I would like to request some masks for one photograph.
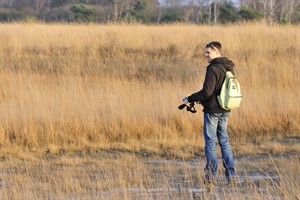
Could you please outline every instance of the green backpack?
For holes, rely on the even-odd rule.
[[[222,65],[218,65],[222,71],[224,71],[226,75],[226,77],[223,83],[220,94],[221,95],[217,96],[218,101],[221,108],[227,110],[232,110],[230,109],[235,108],[239,107],[242,99],[242,97],[240,85],[237,79],[232,73],[231,71],[227,71]]]

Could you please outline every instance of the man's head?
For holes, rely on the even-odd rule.
[[[221,57],[221,51],[222,47],[220,42],[214,41],[213,42],[209,42],[205,47],[205,57],[207,57],[208,61],[209,62],[215,58],[220,57]]]

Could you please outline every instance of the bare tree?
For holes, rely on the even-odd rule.
[[[119,1],[121,0],[114,0],[112,1],[113,5],[113,21],[116,22],[118,18],[118,11]]]
[[[277,19],[281,20],[286,19],[290,22],[291,22],[291,17],[294,10],[299,4],[299,0],[240,0],[240,5],[243,6],[256,10],[260,11],[260,12],[264,13],[266,19],[270,25],[274,24],[274,23]]]
[[[36,14],[40,13],[40,11],[46,8],[50,8],[49,7],[51,3],[51,0],[33,0],[34,8],[34,10]]]
[[[274,25],[273,24],[275,20],[275,0],[269,0],[268,10],[267,14],[268,16],[267,20],[268,18],[268,22],[270,25]]]
[[[163,6],[170,7],[179,7],[183,5],[185,2],[186,4],[186,1],[178,0],[163,0],[162,3]]]
[[[130,8],[136,1],[137,0],[112,0],[113,14],[113,21],[120,21],[122,19],[122,15],[123,17],[127,18],[128,16],[128,12]],[[124,12],[126,14],[123,16]]]
[[[281,1],[280,10],[280,21],[282,21],[286,18],[286,14],[288,6],[288,4],[283,2],[284,1]]]
[[[207,1],[205,0],[197,0],[196,4],[197,4],[196,19],[196,23],[200,23],[200,19],[203,19],[204,11],[204,9],[208,6],[206,5]]]
[[[147,1],[146,11],[148,15],[152,17],[152,20],[156,19],[156,23],[159,23],[161,21],[162,15],[162,9],[159,5],[159,1],[155,0],[147,0],[146,3]]]
[[[14,1],[12,0],[0,0],[0,6],[10,6],[8,7],[12,6],[12,5]]]
[[[289,23],[291,23],[292,19],[292,14],[294,13],[294,9],[300,6],[300,0],[288,0],[287,3],[287,18]]]
[[[194,12],[195,4],[195,0],[190,0],[187,4],[187,5],[183,7],[185,21],[190,21],[193,16]]]
[[[219,9],[218,0],[214,0],[214,24],[216,25],[217,24],[217,20],[219,12]]]

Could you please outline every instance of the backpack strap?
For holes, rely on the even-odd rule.
[[[216,66],[224,72],[226,76],[226,73],[229,71],[233,74],[234,77],[235,75],[235,73],[233,69],[231,72],[231,70],[227,70],[223,65],[219,64],[215,64],[215,66]]]

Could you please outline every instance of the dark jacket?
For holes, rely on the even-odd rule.
[[[203,111],[207,113],[219,113],[230,112],[230,111],[222,109],[219,105],[217,98],[217,97],[220,93],[222,85],[225,79],[226,75],[222,69],[217,66],[221,65],[234,74],[233,67],[234,67],[234,63],[232,61],[225,57],[219,57],[214,59],[213,59],[207,67],[205,78],[203,85],[203,87],[201,91],[195,93],[188,97],[188,101],[191,102],[195,102],[199,101],[202,105],[204,107]]]

